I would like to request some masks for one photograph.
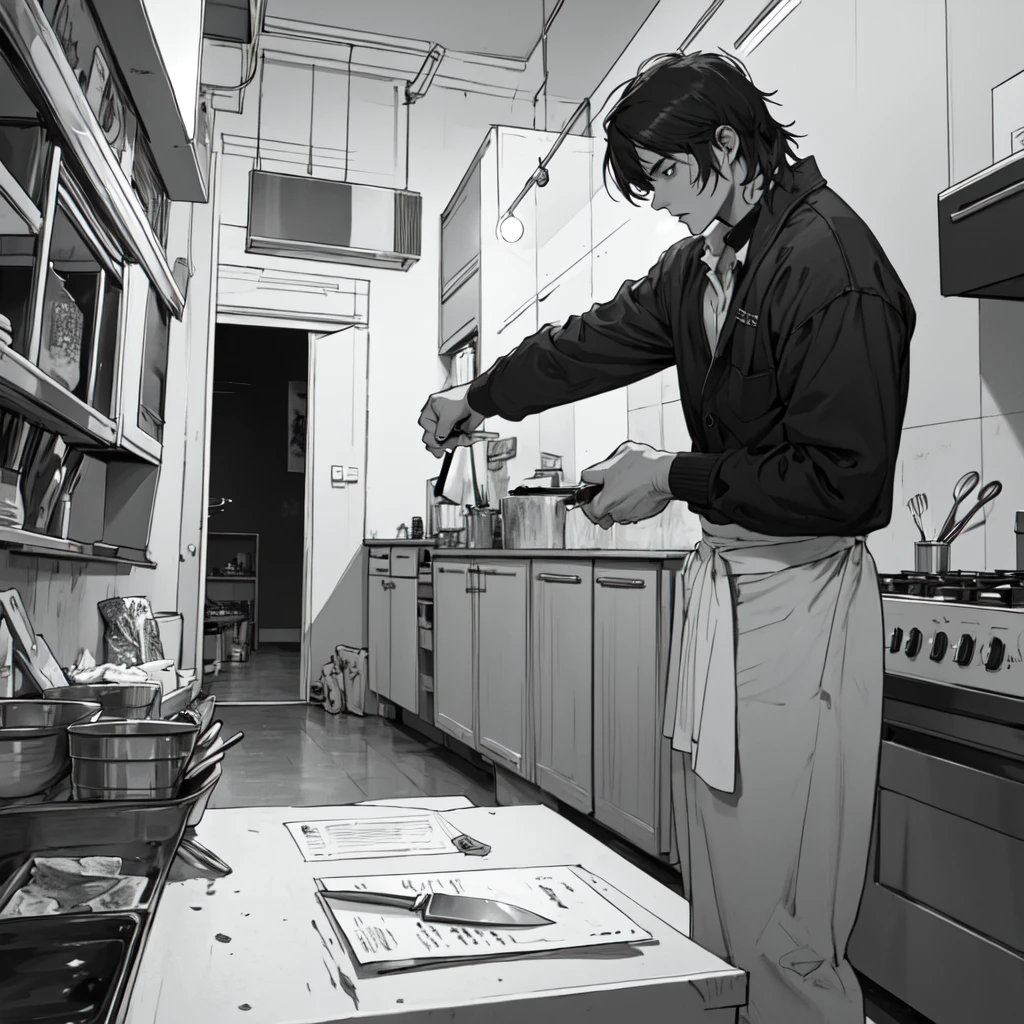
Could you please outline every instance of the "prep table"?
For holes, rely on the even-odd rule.
[[[552,1024],[584,1019],[593,1024],[631,1019],[711,1023],[733,1022],[746,997],[746,976],[688,939],[689,906],[682,898],[543,805],[473,808],[463,796],[372,802],[443,810],[454,827],[493,849],[485,858],[460,854],[306,863],[283,823],[329,819],[351,813],[352,807],[253,807],[207,811],[198,830],[200,840],[233,867],[234,873],[215,882],[196,878],[167,885],[143,958],[125,1018],[126,1024],[177,1024],[206,1021],[239,1021],[245,1024],[316,1024],[364,1020],[420,1024],[429,1021]],[[370,976],[360,972],[340,945],[314,894],[315,878],[345,875],[462,870],[580,863],[618,890],[614,903],[658,940],[658,945],[635,946],[625,955],[605,951],[437,967]]]

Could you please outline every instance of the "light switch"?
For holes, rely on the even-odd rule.
[[[333,465],[331,468],[331,479],[332,483],[343,483],[346,479],[345,466]]]
[[[348,483],[353,483],[358,482],[359,476],[358,467],[346,467],[344,474],[344,481]]]

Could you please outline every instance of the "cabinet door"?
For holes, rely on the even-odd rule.
[[[417,652],[418,631],[417,616],[417,580],[413,578],[393,578],[390,581],[390,699],[399,706],[413,713],[418,713],[418,689]]]
[[[531,567],[531,678],[535,748],[535,781],[545,790],[585,814],[593,810],[592,717],[592,647],[593,569],[590,562],[534,561]]]
[[[442,219],[441,234],[442,294],[446,292],[452,283],[480,253],[481,223],[481,181],[480,166],[478,162],[469,174],[464,186],[454,198]]]
[[[367,623],[368,635],[369,683],[370,689],[381,696],[390,699],[390,618],[390,581],[386,578],[377,577],[371,575],[368,580],[368,619]]]
[[[441,729],[468,745],[473,746],[475,713],[473,655],[473,595],[468,589],[470,585],[469,563],[445,559],[435,564],[433,576],[434,620],[434,723]]]
[[[532,759],[529,755],[527,623],[527,564],[511,564],[503,560],[489,565],[480,565],[477,643],[479,750],[503,766],[528,779],[532,777]]]
[[[659,649],[657,570],[651,567],[625,567],[613,563],[595,564],[594,609],[594,817],[641,848],[657,855],[659,843],[659,760],[662,749],[659,715]]]

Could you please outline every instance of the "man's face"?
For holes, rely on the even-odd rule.
[[[694,157],[683,154],[672,157],[666,157],[638,146],[637,155],[653,184],[652,207],[657,210],[664,209],[688,228],[692,235],[701,235],[718,216],[729,196],[729,177],[718,178],[713,174],[701,192],[697,162]]]

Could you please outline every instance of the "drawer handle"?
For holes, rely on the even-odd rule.
[[[385,554],[381,555],[376,555],[372,554],[368,557],[375,560],[388,560],[389,556]]]
[[[1024,179],[1006,187],[976,201],[959,210],[953,212],[950,216],[951,223],[956,223],[980,211],[996,204],[1024,190]]]
[[[407,554],[396,554],[392,556],[398,559],[407,560],[411,558],[411,556]]]
[[[444,574],[453,574],[464,575],[466,570],[460,569],[456,569],[444,567],[443,566],[438,568],[438,572]]]
[[[515,577],[517,574],[513,571],[503,571],[495,569],[486,569],[478,568],[474,571],[486,576],[496,576]]]
[[[604,587],[624,589],[644,589],[646,585],[645,581],[636,579],[631,579],[612,577],[598,577],[596,581],[598,584]]]
[[[554,583],[581,584],[581,577],[573,575],[567,575],[548,573],[539,573],[537,579],[541,581]]]

